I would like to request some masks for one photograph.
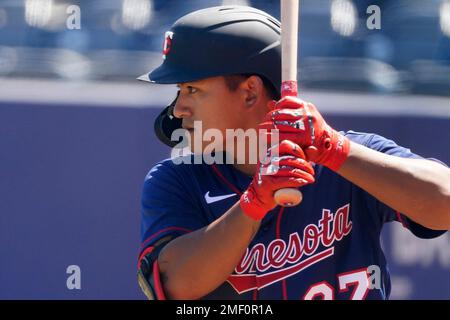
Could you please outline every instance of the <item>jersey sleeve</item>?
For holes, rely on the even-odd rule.
[[[447,231],[433,230],[425,227],[415,222],[403,214],[398,212],[368,194],[367,196],[372,198],[368,201],[368,203],[376,213],[380,215],[383,223],[394,221],[400,222],[406,228],[412,232],[417,237],[426,239],[440,236]],[[393,141],[385,138],[379,135],[373,134],[359,133],[352,131],[350,131],[345,134],[350,140],[363,145],[371,149],[390,155],[405,158],[418,159],[422,159],[424,158],[414,153],[409,149],[398,145]],[[428,159],[431,160],[436,161],[444,165],[446,165],[437,159]]]
[[[142,191],[141,200],[141,252],[153,245],[161,239],[166,238],[172,239],[182,235],[201,228],[207,225],[207,221],[202,212],[202,210],[193,192],[192,183],[189,179],[189,175],[183,172],[181,165],[176,165],[168,159],[152,168],[145,179]]]

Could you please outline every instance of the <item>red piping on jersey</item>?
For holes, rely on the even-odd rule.
[[[284,212],[284,207],[280,207],[280,208],[277,219],[276,226],[276,237],[279,238],[280,238],[281,234],[280,228],[281,220],[282,216]]]
[[[147,238],[141,245],[141,251],[145,246],[145,245],[155,237],[160,234],[167,231],[174,230],[185,231],[186,233],[191,232],[193,231],[185,228],[179,227],[169,227],[164,229],[163,229],[155,233]]]
[[[281,226],[281,221],[284,211],[284,207],[280,207],[280,209],[277,217],[276,228],[276,238],[279,239],[281,238],[281,230],[280,232]],[[287,292],[286,279],[283,279],[282,282],[282,290],[283,300],[287,300]]]
[[[408,229],[408,227],[401,215],[400,212],[396,211],[395,212],[397,216],[398,221],[401,222],[401,223],[403,227]]]
[[[160,278],[159,267],[157,261],[155,261],[153,265],[153,272],[155,291],[157,300],[166,300],[165,294],[163,290]]]
[[[211,167],[218,177],[233,191],[238,195],[241,196],[242,194],[243,193],[239,190],[231,183],[224,177],[214,164],[212,164]]]
[[[257,299],[258,301],[258,290],[256,289],[254,289],[252,297],[252,300],[256,301]]]

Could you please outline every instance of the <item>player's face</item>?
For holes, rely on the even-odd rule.
[[[175,117],[183,119],[182,124],[183,128],[188,129],[191,139],[191,150],[205,152],[205,148],[209,145],[208,150],[211,151],[211,142],[215,142],[216,151],[221,151],[221,146],[226,147],[226,129],[244,129],[249,126],[245,112],[245,99],[242,90],[231,91],[227,86],[223,77],[214,77],[198,81],[179,84],[180,94],[174,109],[174,113]],[[198,127],[194,128],[194,122],[201,121],[201,131]],[[197,141],[202,141],[201,148],[195,145]],[[214,140],[210,138],[214,135]]]

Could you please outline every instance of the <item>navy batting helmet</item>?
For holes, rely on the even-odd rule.
[[[188,14],[177,20],[165,35],[163,50],[163,64],[137,79],[160,84],[174,84],[194,81],[216,76],[240,74],[255,74],[262,77],[271,84],[278,94],[281,87],[281,25],[279,21],[265,12],[254,8],[243,6],[219,6],[199,10]],[[181,127],[181,120],[173,117],[173,109],[176,99],[171,105],[165,108],[155,121],[155,133],[163,143],[173,147],[178,142],[170,140],[173,130]]]

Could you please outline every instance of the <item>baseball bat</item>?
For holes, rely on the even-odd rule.
[[[298,92],[297,77],[297,63],[298,33],[298,24],[300,0],[281,0],[281,34],[282,56],[282,76],[281,95],[282,97],[291,96],[297,96]],[[297,206],[302,200],[302,194],[298,189],[290,188],[286,188],[275,191],[274,195],[274,199],[277,204],[284,207]]]

